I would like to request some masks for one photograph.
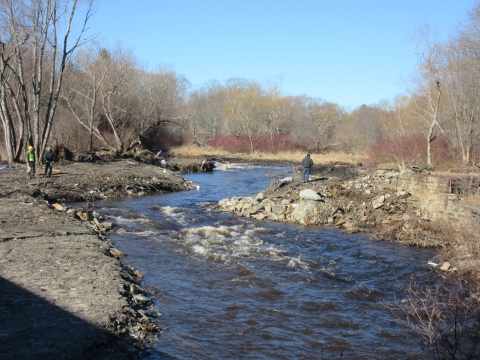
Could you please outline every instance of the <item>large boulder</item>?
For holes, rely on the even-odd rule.
[[[318,201],[322,199],[322,197],[320,196],[314,191],[310,189],[304,189],[299,192],[300,201],[301,200],[309,200]]]
[[[314,223],[313,219],[318,217],[318,210],[316,201],[302,201],[298,206],[294,208],[290,216],[291,221],[306,225]]]

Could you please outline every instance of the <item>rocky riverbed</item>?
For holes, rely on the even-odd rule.
[[[119,160],[99,163],[66,163],[55,165],[55,174],[49,178],[39,176],[27,181],[25,167],[21,165],[0,170],[0,359],[113,359],[142,358],[148,346],[162,330],[155,326],[154,309],[150,307],[149,295],[141,286],[142,274],[135,269],[123,267],[119,259],[126,255],[115,249],[108,237],[108,231],[114,224],[103,222],[88,206],[74,210],[69,207],[69,202],[90,201],[119,196],[134,196],[192,189],[193,185],[172,171],[130,160]]]
[[[468,205],[461,202],[461,195],[451,193],[452,182],[426,172],[421,173],[408,169],[401,171],[393,164],[384,164],[370,170],[356,170],[344,165],[316,165],[312,170],[311,182],[305,183],[300,182],[300,169],[293,175],[275,182],[269,188],[255,196],[243,198],[234,197],[221,200],[216,207],[221,211],[232,212],[244,217],[260,220],[266,219],[296,223],[309,226],[328,225],[337,227],[348,233],[361,232],[368,232],[376,239],[392,241],[411,246],[425,247],[447,250],[439,253],[437,268],[456,274],[478,274],[480,254],[478,244],[478,237],[468,242],[452,236],[465,226],[474,230],[480,225],[480,208],[477,203]],[[446,224],[451,233],[445,233]]]

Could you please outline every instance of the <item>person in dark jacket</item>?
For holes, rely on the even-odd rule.
[[[48,172],[48,177],[51,177],[53,168],[53,165],[55,161],[55,152],[54,154],[51,147],[48,147],[46,152],[45,153],[45,175],[47,178],[47,174]]]
[[[305,158],[302,161],[303,170],[302,173],[302,182],[308,182],[310,173],[310,170],[313,165],[313,161],[310,157],[310,154],[307,154]]]

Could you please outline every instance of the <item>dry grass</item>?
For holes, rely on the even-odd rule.
[[[443,261],[447,261],[457,266],[458,274],[462,278],[468,278],[476,283],[480,282],[480,219],[472,219],[468,224],[454,224],[450,223],[442,224],[442,238],[448,239],[452,242],[451,246],[441,250],[438,255]]]
[[[212,147],[181,146],[173,148],[169,151],[173,155],[188,158],[202,158],[206,157],[227,158],[234,158],[246,161],[286,161],[296,163],[300,163],[307,153],[299,151],[293,151],[273,153],[264,153],[256,152],[252,154],[250,153],[232,153]],[[361,163],[364,163],[366,159],[366,155],[355,154],[340,152],[332,152],[327,154],[311,154],[311,157],[315,164],[343,164],[352,166],[356,166]]]

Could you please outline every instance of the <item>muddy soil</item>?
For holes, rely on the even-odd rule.
[[[120,160],[101,163],[67,163],[55,164],[56,173],[50,178],[40,175],[28,180],[24,165],[0,170],[0,359],[132,359],[144,357],[149,345],[162,331],[155,326],[154,311],[149,300],[149,294],[139,286],[142,274],[121,265],[120,259],[124,254],[118,253],[109,240],[107,227],[102,228],[89,218],[80,221],[74,212],[66,212],[70,202],[89,201],[118,196],[133,196],[192,189],[192,185],[170,170],[129,160]],[[61,212],[51,205],[62,202]],[[37,173],[43,173],[43,169],[37,169]]]

